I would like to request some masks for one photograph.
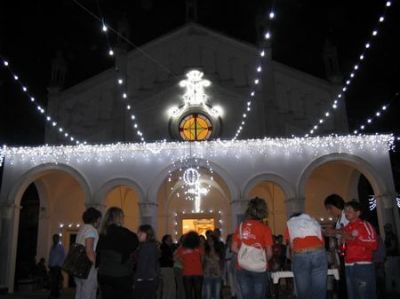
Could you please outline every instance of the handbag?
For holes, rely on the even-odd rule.
[[[267,268],[267,260],[266,256],[265,249],[260,246],[256,246],[246,245],[242,240],[238,255],[238,263],[241,268],[253,272],[265,272]],[[239,229],[239,235],[241,241],[242,239],[242,222]]]
[[[85,246],[77,243],[73,243],[65,259],[63,264],[62,269],[69,274],[75,277],[83,279],[87,279],[89,273],[92,266],[92,263],[87,256]]]

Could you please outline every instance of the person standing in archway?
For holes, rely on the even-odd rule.
[[[61,268],[64,262],[65,256],[65,251],[63,246],[60,242],[60,237],[58,234],[54,234],[52,240],[53,238],[53,244],[50,250],[48,267],[49,265],[49,278],[50,294],[50,298],[59,298],[60,294],[60,289],[62,278]]]
[[[335,249],[333,253],[334,264],[339,268],[340,277],[339,284],[339,292],[340,298],[347,299],[346,284],[345,272],[344,259],[344,251],[339,249],[344,247],[341,245],[343,245],[341,237],[340,232],[349,222],[346,218],[344,211],[345,202],[339,195],[335,194],[331,194],[325,199],[324,203],[325,207],[328,212],[336,221],[334,228],[328,228],[324,231],[324,235],[327,237],[333,238],[334,243],[336,243]]]
[[[76,239],[76,243],[83,245],[85,248],[88,259],[92,262],[92,266],[89,273],[87,279],[84,279],[75,277],[76,288],[75,293],[75,299],[95,299],[97,292],[97,278],[96,257],[96,249],[99,238],[97,229],[100,224],[102,215],[100,211],[90,206],[83,214],[82,219],[84,223],[79,230]]]
[[[309,215],[304,213],[294,213],[287,222],[287,229],[285,233],[285,239],[289,241],[292,257],[292,267],[296,289],[298,299],[322,299],[326,298],[327,288],[327,278],[328,262],[326,253],[320,224],[313,218]]]
[[[114,299],[112,298],[125,299],[132,298],[133,272],[133,259],[132,255],[137,248],[139,243],[137,235],[124,227],[124,215],[123,210],[118,207],[110,207],[106,212],[100,234],[97,250],[98,276],[98,280],[100,287],[102,299]]]
[[[241,223],[234,233],[232,245],[231,247],[233,252],[238,253],[238,266],[237,277],[242,299],[264,299],[267,297],[268,283],[267,269],[268,261],[272,256],[272,248],[273,242],[271,229],[262,221],[267,217],[268,209],[265,200],[257,197],[250,200],[245,214],[247,219]],[[245,248],[247,252],[258,252],[253,255],[254,259],[249,259],[260,261],[259,266],[263,269],[249,270],[245,270],[244,254],[240,247]],[[248,265],[248,269],[253,268]]]
[[[361,209],[361,204],[354,200],[345,204],[345,214],[349,223],[342,231],[342,237],[346,244],[345,258],[346,280],[348,296],[349,299],[376,299],[376,283],[375,270],[373,262],[373,253],[378,249],[377,235],[372,225],[368,222],[360,219]]]

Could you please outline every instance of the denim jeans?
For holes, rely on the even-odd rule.
[[[219,299],[220,297],[222,278],[218,278],[204,277],[203,284],[203,290],[204,294],[203,298],[208,299]]]
[[[376,299],[376,284],[375,271],[374,264],[353,264],[355,265],[345,267],[346,273],[346,281],[347,287],[348,299]]]
[[[241,299],[265,299],[267,293],[268,281],[267,272],[252,272],[242,269],[237,271],[237,278],[241,294]]]
[[[293,263],[292,265],[297,294],[297,299],[325,299],[327,290],[327,273],[328,267],[326,251],[322,249],[320,250],[301,253],[293,253]]]

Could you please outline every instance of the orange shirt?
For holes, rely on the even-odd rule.
[[[312,248],[323,247],[324,245],[324,241],[315,236],[308,236],[310,237],[300,238],[296,238],[293,240],[293,244],[291,244],[291,247],[294,253],[295,252],[303,249]],[[290,240],[288,228],[286,228],[284,235],[285,240],[288,241]]]
[[[238,245],[239,248],[242,241],[247,245],[259,245],[264,248],[269,247],[267,246],[272,246],[273,242],[272,237],[272,232],[270,228],[262,222],[255,220],[245,220],[242,225],[242,239],[240,238],[239,233],[239,227],[237,227],[233,236],[233,239]]]
[[[181,260],[183,268],[183,275],[186,276],[201,276],[203,275],[202,264],[202,257],[204,253],[203,249],[200,247],[193,249],[185,248],[181,246],[182,247],[179,247],[176,254],[179,259]]]

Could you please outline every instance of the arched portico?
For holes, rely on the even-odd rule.
[[[102,208],[104,214],[109,207],[113,206],[121,208],[124,212],[125,218],[125,226],[132,231],[136,231],[138,227],[143,220],[141,220],[141,204],[144,200],[144,192],[142,186],[131,178],[121,177],[119,178],[114,178],[104,183],[95,194],[95,203]]]
[[[31,169],[20,176],[19,180],[13,185],[7,197],[8,211],[3,217],[3,225],[8,228],[1,237],[5,243],[1,248],[1,269],[7,269],[8,276],[1,279],[7,284],[11,292],[14,287],[14,280],[16,253],[17,247],[21,199],[25,191],[30,184],[34,183],[37,188],[40,202],[39,217],[39,227],[37,255],[47,257],[51,239],[51,235],[55,233],[61,233],[59,223],[79,223],[83,211],[91,196],[91,189],[87,180],[79,171],[68,165],[48,163],[40,165]]]
[[[316,209],[323,210],[323,199],[331,193],[336,193],[342,196],[345,200],[349,200],[356,196],[357,190],[357,185],[355,185],[358,181],[361,175],[365,176],[369,182],[377,199],[377,210],[379,226],[380,230],[383,231],[383,225],[387,222],[393,222],[393,206],[387,205],[387,201],[390,201],[391,194],[385,182],[380,178],[384,177],[385,173],[381,173],[382,169],[377,169],[365,160],[358,156],[342,153],[334,153],[317,158],[307,165],[302,172],[298,180],[297,189],[300,198],[306,198],[306,210],[312,207],[312,211],[307,211],[311,213],[316,213]],[[319,170],[318,177],[312,176]],[[310,179],[314,180],[312,188]],[[327,183],[330,178],[331,183]],[[313,201],[312,206],[310,200]],[[313,215],[318,217],[321,215]]]

